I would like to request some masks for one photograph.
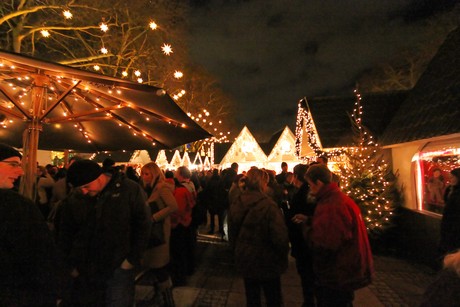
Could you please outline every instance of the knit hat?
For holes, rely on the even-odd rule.
[[[22,156],[19,151],[8,145],[3,143],[0,143],[0,161],[2,161],[8,158],[13,157],[17,157],[22,158]]]
[[[79,160],[72,163],[68,170],[67,175],[67,183],[73,187],[79,187],[89,183],[97,179],[102,173],[102,168],[95,161],[89,160]]]

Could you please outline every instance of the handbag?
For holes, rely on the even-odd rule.
[[[162,221],[157,221],[152,224],[151,229],[148,245],[149,248],[155,247],[163,244],[167,242],[165,240],[164,229],[164,220],[160,220]],[[152,215],[159,211],[160,209],[156,201],[154,201],[149,203],[149,206],[151,210]]]

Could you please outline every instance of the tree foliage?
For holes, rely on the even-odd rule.
[[[448,33],[454,29],[459,25],[460,4],[450,11],[439,14],[426,21],[424,39],[418,44],[401,52],[388,60],[388,61],[380,64],[375,68],[365,72],[358,81],[361,91],[366,92],[384,92],[402,90],[408,90],[413,88],[444,40]]]
[[[394,226],[394,215],[395,209],[399,207],[401,203],[401,194],[397,186],[397,174],[393,173],[391,166],[385,159],[384,151],[374,140],[371,132],[361,123],[361,115],[362,111],[360,103],[360,97],[357,93],[357,104],[353,113],[350,117],[354,132],[356,146],[352,148],[347,149],[344,154],[346,163],[340,166],[341,186],[343,191],[355,201],[360,208],[368,231],[371,238],[379,238],[390,228]]]
[[[227,122],[232,116],[231,107],[231,99],[223,94],[213,77],[194,65],[188,57],[187,40],[187,21],[188,5],[182,0],[149,0],[131,1],[119,0],[105,1],[83,0],[24,0],[16,1],[0,2],[0,42],[4,49],[72,66],[97,72],[103,74],[135,81],[164,88],[172,96],[180,91],[187,93],[176,101],[185,111],[195,115],[206,109],[210,114],[211,121],[197,123],[212,133],[217,132],[209,127],[209,122]],[[163,49],[165,45],[171,46],[173,52],[167,55]],[[183,78],[177,78],[174,72],[183,72]],[[102,23],[108,27],[107,31],[100,30]],[[71,17],[65,17],[64,12],[70,12]],[[153,29],[152,21],[157,26]]]

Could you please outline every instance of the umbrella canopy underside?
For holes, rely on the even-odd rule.
[[[191,119],[185,113],[166,93],[163,89],[122,80],[93,73],[8,52],[0,51],[0,141],[22,148],[24,131],[36,128],[40,129],[38,149],[61,150],[67,149],[82,152],[92,152],[106,150],[128,150],[162,148],[172,148],[211,136]]]

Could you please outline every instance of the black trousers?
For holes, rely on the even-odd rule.
[[[354,298],[354,291],[352,290],[334,289],[326,287],[319,286],[316,288],[317,306],[320,307],[352,307]]]
[[[277,307],[282,306],[282,299],[281,284],[280,277],[268,280],[260,280],[248,278],[244,278],[246,297],[246,305],[252,307],[257,307],[261,306],[261,290],[263,290],[267,306],[273,307]]]

